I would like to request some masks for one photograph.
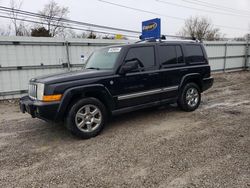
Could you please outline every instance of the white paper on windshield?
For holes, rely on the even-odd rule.
[[[115,53],[120,52],[121,48],[109,48],[108,53]]]

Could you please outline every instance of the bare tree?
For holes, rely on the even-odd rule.
[[[18,11],[21,9],[23,1],[17,1],[11,0],[10,3],[11,10],[9,14],[11,18],[12,23],[14,28],[14,32],[16,36],[29,36],[30,34],[28,29],[27,28],[28,26],[23,23],[25,22],[18,20],[18,15],[19,17]]]
[[[90,39],[96,39],[97,37],[97,35],[91,30],[90,30],[87,35],[87,38]]]
[[[53,0],[52,0],[47,4],[45,5],[42,11],[40,11],[38,12],[44,16],[41,20],[44,24],[43,25],[49,32],[52,37],[59,35],[60,35],[64,32],[65,28],[65,23],[62,22],[62,18],[63,19],[67,18],[69,11],[68,7],[61,7]]]
[[[43,27],[37,27],[33,29],[31,29],[31,36],[34,37],[51,37],[51,36],[48,30],[47,30]]]
[[[11,25],[7,25],[9,26],[6,28],[0,28],[0,36],[9,36],[11,32]]]
[[[214,28],[214,27],[210,20],[204,17],[199,17],[195,16],[197,17],[191,17],[186,20],[184,26],[178,34],[179,34],[184,37],[188,37],[195,38],[199,40],[219,40],[221,36],[220,30],[218,28]]]
[[[250,35],[250,22],[248,25],[248,31],[247,35]]]
[[[64,32],[65,34],[64,38],[87,38],[87,33],[85,32],[78,33],[72,30],[67,30],[67,32]]]

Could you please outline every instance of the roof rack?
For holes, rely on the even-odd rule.
[[[196,43],[200,43],[200,41],[198,40],[184,39],[166,39],[168,40],[164,40],[160,41],[163,42],[167,41],[165,42],[177,41],[190,42]]]
[[[140,43],[155,42],[163,42],[167,41],[165,42],[172,41],[183,41],[190,42],[199,43],[203,42],[199,40],[194,37],[188,37],[174,36],[168,35],[170,36],[166,35],[162,35],[160,40],[159,38],[158,40],[153,38],[151,40],[150,38],[145,40],[141,40],[136,42],[134,43]],[[171,37],[173,38],[171,39],[166,39],[166,36]],[[141,39],[141,35],[140,38]]]

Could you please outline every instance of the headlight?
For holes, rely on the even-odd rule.
[[[37,83],[37,99],[41,101],[43,100],[44,92],[44,84],[40,83]]]
[[[62,97],[62,94],[56,94],[48,95],[44,95],[44,91],[45,85],[42,83],[31,83],[29,86],[29,95],[31,99],[32,97],[32,99],[41,101],[46,102],[60,101]]]

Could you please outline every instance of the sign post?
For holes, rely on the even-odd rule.
[[[155,18],[155,19],[144,21],[142,23],[142,33],[141,38],[142,40],[159,39],[161,38],[161,20],[159,18]]]

